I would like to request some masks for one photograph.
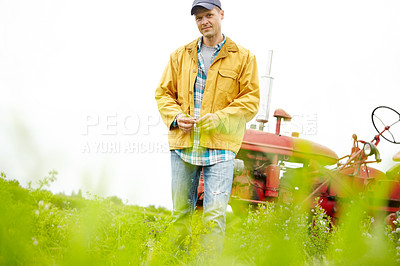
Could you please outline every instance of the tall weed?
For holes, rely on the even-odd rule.
[[[168,210],[151,206],[147,208],[123,204],[114,198],[103,198],[92,195],[84,197],[80,195],[69,196],[53,194],[44,189],[56,179],[56,172],[50,172],[49,176],[40,182],[38,188],[22,188],[17,181],[9,180],[3,172],[0,179],[0,265],[215,265],[308,265],[386,265],[399,263],[400,253],[400,217],[395,222],[397,228],[390,228],[379,218],[373,219],[366,210],[366,203],[364,197],[356,197],[343,207],[343,214],[335,226],[319,204],[310,212],[294,204],[267,203],[249,211],[246,217],[238,217],[228,212],[224,248],[221,255],[212,254],[208,248],[201,244],[201,237],[208,229],[203,225],[201,212],[196,212],[192,220],[192,236],[187,239],[188,248],[182,250],[175,247],[170,240],[171,228],[171,218]]]

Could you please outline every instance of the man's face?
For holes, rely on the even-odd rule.
[[[216,8],[210,10],[205,9],[201,9],[195,13],[195,18],[197,26],[202,35],[207,38],[211,38],[222,34],[221,29],[221,22],[224,17],[224,11]]]

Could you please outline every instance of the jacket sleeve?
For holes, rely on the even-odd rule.
[[[163,73],[158,86],[155,92],[155,97],[162,120],[166,124],[168,128],[172,128],[171,126],[177,114],[182,113],[180,106],[177,101],[177,64],[176,55],[174,52],[170,57],[169,62]]]
[[[249,53],[240,76],[238,79],[239,92],[235,99],[226,107],[220,110],[216,111],[216,113],[220,119],[223,128],[228,132],[233,132],[238,129],[239,125],[247,123],[257,114],[259,106],[260,96],[259,87],[258,70],[255,56]]]

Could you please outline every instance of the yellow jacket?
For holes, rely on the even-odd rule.
[[[246,49],[237,45],[227,37],[225,43],[209,68],[201,107],[200,118],[208,113],[214,113],[218,115],[221,123],[217,128],[211,131],[201,132],[200,141],[200,146],[212,149],[219,149],[230,150],[237,153],[240,148],[246,127],[246,122],[250,121],[257,113],[259,105],[259,86],[257,66],[255,57]],[[162,119],[169,129],[169,145],[171,150],[191,147],[193,143],[193,133],[185,133],[178,128],[170,129],[177,114],[184,113],[194,116],[194,100],[193,91],[198,69],[197,39],[173,52],[170,57],[169,63],[164,71],[157,89],[156,88],[155,96]]]

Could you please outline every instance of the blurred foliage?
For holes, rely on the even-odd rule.
[[[0,265],[213,265],[218,262],[218,265],[390,265],[400,264],[400,220],[395,220],[395,229],[387,226],[379,219],[374,219],[367,215],[363,205],[354,199],[337,225],[333,224],[318,203],[311,212],[293,204],[267,203],[251,210],[246,216],[239,217],[228,212],[224,249],[220,256],[216,256],[200,245],[200,237],[205,231],[201,217],[201,211],[197,211],[193,218],[191,243],[187,249],[177,249],[170,240],[170,211],[164,208],[125,205],[116,197],[103,198],[93,195],[84,198],[81,192],[68,196],[60,194],[55,195],[45,189],[56,179],[57,172],[51,171],[48,176],[39,182],[37,188],[23,188],[17,181],[8,179],[3,172],[0,179]]]

